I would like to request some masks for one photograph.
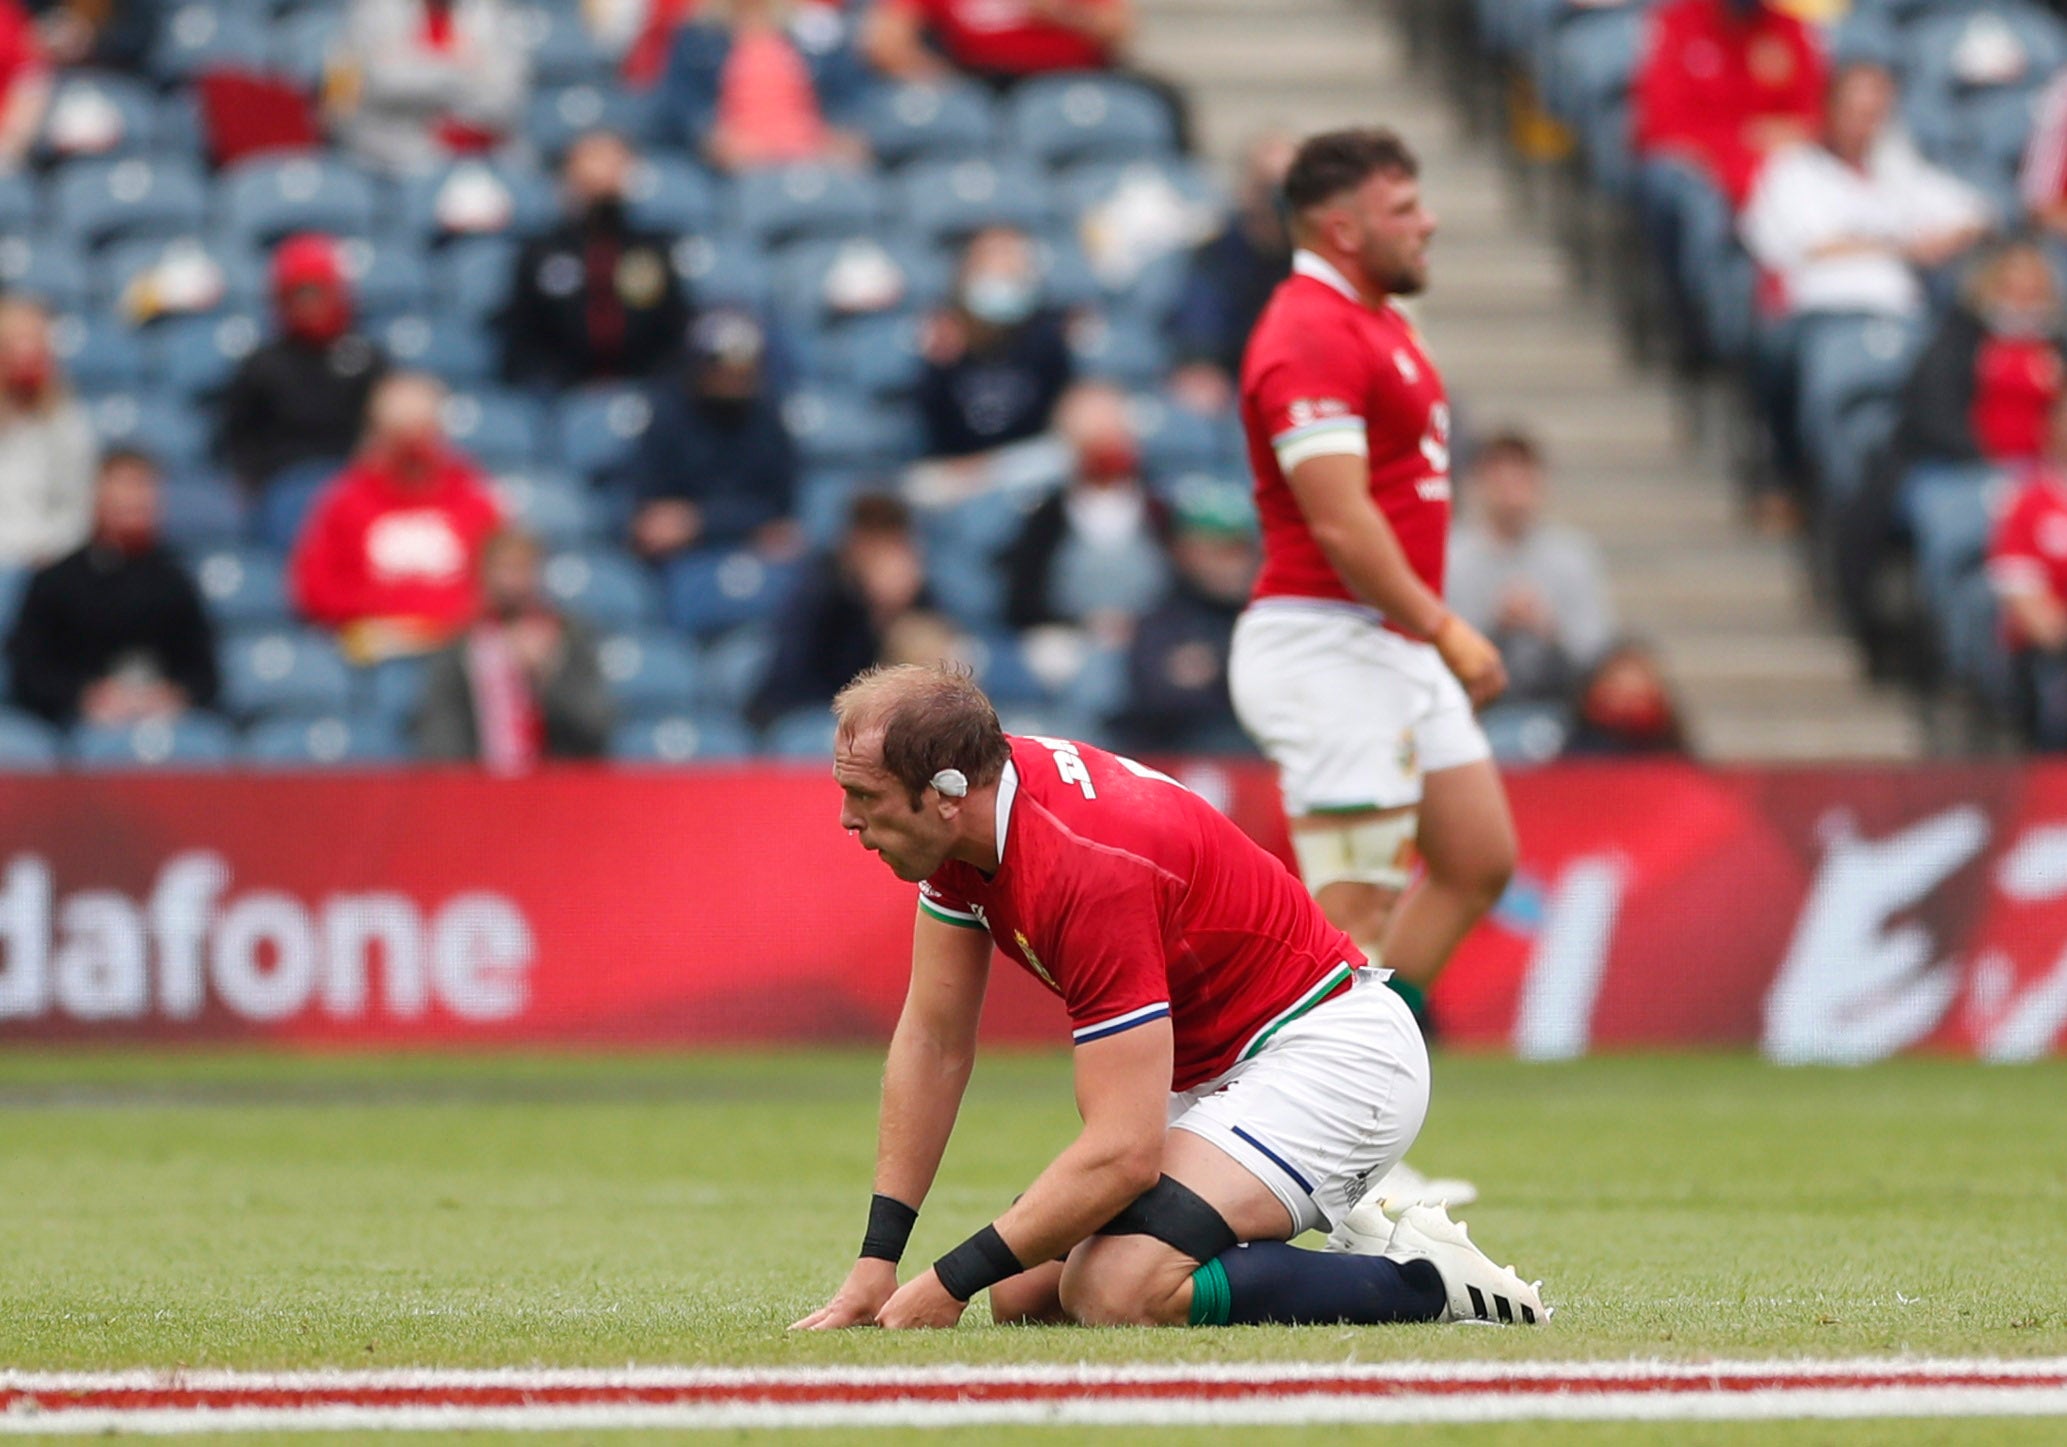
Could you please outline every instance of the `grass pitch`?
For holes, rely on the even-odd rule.
[[[1538,1332],[1427,1327],[1113,1331],[993,1328],[975,1311],[958,1333],[790,1335],[783,1328],[829,1293],[851,1261],[868,1198],[878,1057],[873,1051],[677,1056],[324,1058],[16,1052],[0,1062],[0,1365],[23,1368],[1055,1362],[1810,1356],[1908,1352],[1984,1356],[2067,1354],[2067,1150],[2061,1147],[2067,1064],[2007,1069],[1915,1060],[1852,1071],[1784,1070],[1733,1057],[1626,1058],[1547,1067],[1445,1056],[1416,1163],[1478,1180],[1483,1200],[1462,1215],[1490,1253],[1542,1278],[1558,1319]],[[994,1215],[1073,1134],[1066,1056],[996,1054],[984,1060],[908,1260],[924,1262]],[[1806,1424],[1800,1441],[2058,1441],[2061,1423]],[[1477,1435],[1436,1428],[1406,1441],[1640,1441],[1735,1441],[1758,1428],[1535,1426]]]

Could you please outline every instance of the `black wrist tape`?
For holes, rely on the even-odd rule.
[[[878,1193],[872,1197],[867,1227],[859,1253],[860,1257],[886,1260],[894,1264],[900,1261],[919,1213],[913,1208],[894,1198]]]
[[[998,1282],[1021,1273],[1025,1268],[1008,1247],[993,1225],[987,1225],[934,1263],[933,1269],[944,1288],[956,1300],[967,1302],[978,1292]]]

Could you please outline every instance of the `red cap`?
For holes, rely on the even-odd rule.
[[[347,282],[339,251],[330,237],[316,234],[301,234],[280,243],[273,257],[272,280],[277,295],[298,287],[309,286],[343,289]]]

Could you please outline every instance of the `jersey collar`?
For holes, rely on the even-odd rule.
[[[1015,765],[1008,757],[1003,766],[997,790],[995,822],[996,836],[996,851],[1000,868],[1004,861],[1009,824],[1019,782]]]
[[[1292,260],[1292,272],[1321,282],[1360,306],[1365,304],[1356,289],[1333,264],[1311,250],[1300,248],[1295,250]]]

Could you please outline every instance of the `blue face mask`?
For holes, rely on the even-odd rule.
[[[961,305],[975,319],[991,326],[1006,327],[1016,325],[1029,317],[1037,306],[1038,295],[1034,284],[1029,279],[1003,275],[979,275],[969,279],[960,290]]]

